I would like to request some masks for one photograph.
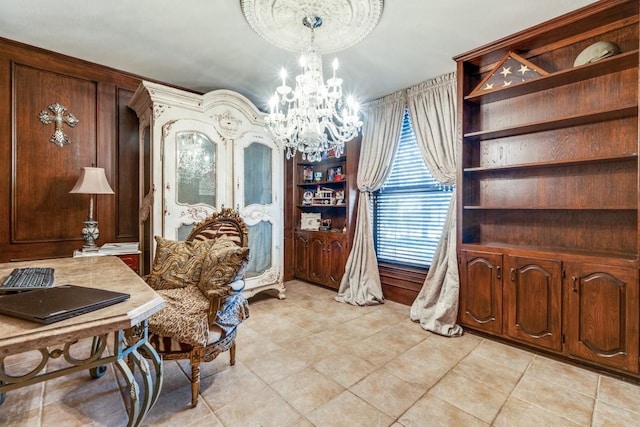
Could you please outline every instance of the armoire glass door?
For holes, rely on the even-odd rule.
[[[274,149],[274,144],[259,133],[250,133],[237,141],[235,154],[243,160],[235,165],[241,169],[236,171],[236,179],[243,184],[237,186],[236,198],[241,210],[241,214],[249,231],[250,258],[246,274],[248,280],[263,280],[268,281],[279,275],[281,253],[282,215],[280,203],[282,180],[281,160],[275,157],[283,154]]]
[[[163,190],[164,218],[163,234],[166,239],[185,240],[194,224],[202,220],[212,213],[221,201],[220,194],[223,189],[220,182],[225,180],[220,176],[218,166],[220,162],[220,146],[215,139],[216,134],[213,128],[208,129],[205,123],[193,120],[180,120],[174,124],[164,138],[163,178],[164,186]]]

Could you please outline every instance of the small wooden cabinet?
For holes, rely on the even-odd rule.
[[[638,270],[633,268],[624,268],[588,263],[569,263],[567,269],[564,297],[566,310],[565,317],[567,351],[572,356],[632,372],[638,373],[639,331],[639,315]]]
[[[324,285],[333,288],[338,289],[343,275],[348,254],[348,236],[343,233],[334,232],[310,231],[298,230],[295,236],[295,273],[297,278]]]
[[[460,271],[462,283],[471,283],[475,285],[460,287],[460,323],[489,333],[502,334],[502,254],[493,252],[470,251],[462,250],[462,267]]]
[[[467,327],[617,373],[640,377],[638,364],[640,311],[638,274],[640,254],[640,180],[638,151],[639,4],[638,0],[602,0],[547,22],[457,56],[459,151],[457,184],[458,253],[460,268],[460,323]],[[574,65],[577,55],[600,40],[616,43],[621,52],[586,63]],[[508,73],[527,72],[528,63],[545,71],[534,77],[507,81]],[[522,61],[507,67],[507,59],[515,56]]]
[[[561,308],[562,298],[562,263],[558,260],[508,255],[507,260],[508,267],[503,281],[504,285],[503,292],[505,317],[504,332],[508,336],[539,347],[560,351],[562,346]]]

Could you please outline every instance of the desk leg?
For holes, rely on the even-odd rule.
[[[141,422],[143,416],[147,414],[152,405],[153,397],[152,384],[152,380],[148,362],[136,351],[133,351],[130,355],[130,359],[140,372],[144,389],[141,411],[139,417]]]
[[[107,367],[106,365],[102,365],[90,369],[90,376],[93,378],[101,378],[106,373]],[[92,342],[91,351],[91,355],[93,355],[100,351],[100,349],[104,347],[101,343],[101,336],[94,336]]]
[[[151,407],[155,404],[159,396],[163,381],[163,364],[161,358],[154,348],[149,342],[145,342],[141,347],[145,353],[150,359],[154,365],[155,373],[155,379],[153,382],[153,390],[152,394]]]
[[[114,362],[122,374],[128,386],[130,402],[129,413],[129,420],[127,427],[137,426],[141,420],[141,416],[144,416],[145,412],[140,412],[139,387],[131,370],[126,361],[122,359],[119,359]]]
[[[161,358],[156,351],[147,341],[147,326],[146,321],[130,330],[119,332],[116,336],[116,352],[119,356],[114,363],[123,375],[129,391],[129,418],[128,427],[138,426],[159,397],[163,378],[163,367]],[[138,378],[142,380],[143,393],[141,401],[140,387],[134,373],[137,369],[139,373]],[[148,360],[152,360],[155,376],[152,376]],[[141,351],[147,357],[142,357]]]
[[[152,377],[149,365],[146,359],[141,356],[137,350],[130,351],[127,362],[123,359],[118,360],[114,363],[119,368],[125,379],[129,390],[130,403],[128,427],[139,425],[144,417],[158,399],[162,383],[163,367],[160,358],[153,348],[147,343],[141,346],[151,355],[155,370],[155,381]],[[143,390],[143,401],[140,400],[140,389],[129,362],[138,369],[141,375]]]

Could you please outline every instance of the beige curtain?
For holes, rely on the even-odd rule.
[[[370,205],[372,192],[380,188],[389,172],[399,141],[405,104],[405,91],[400,91],[363,106],[364,120],[363,135],[358,169],[357,182],[359,197],[353,245],[347,261],[344,274],[342,278],[336,301],[362,306],[375,304],[384,302],[374,246]]]
[[[407,90],[407,103],[418,144],[428,168],[435,178],[444,185],[455,184],[457,151],[456,118],[456,73],[451,73],[422,83]],[[456,322],[458,311],[459,283],[456,248],[456,196],[454,191],[441,237],[430,268],[420,293],[411,306],[410,317],[413,321],[419,321],[424,329],[446,336],[457,336],[462,334],[462,329]]]

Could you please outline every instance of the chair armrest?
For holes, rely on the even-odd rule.
[[[210,327],[216,325],[217,322],[218,312],[223,301],[228,297],[240,294],[244,288],[245,285],[244,280],[240,279],[233,282],[228,285],[216,289],[208,290],[205,295],[209,301],[208,320]]]

